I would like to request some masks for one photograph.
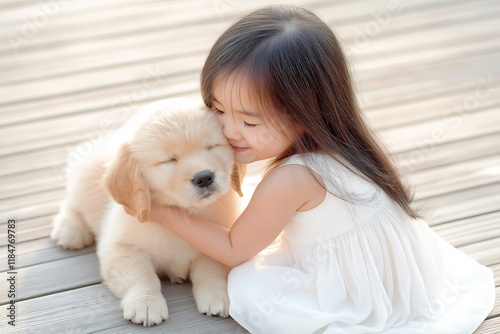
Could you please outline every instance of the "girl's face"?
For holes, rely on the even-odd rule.
[[[262,111],[258,109],[256,105],[252,103],[249,94],[249,86],[244,76],[230,75],[229,77],[215,82],[213,94],[213,105],[219,121],[223,127],[223,132],[233,149],[236,161],[240,163],[250,163],[256,161],[274,157],[283,152],[291,146],[292,142],[290,133],[285,133],[284,126],[277,124],[273,124],[268,120],[264,119],[264,115]]]

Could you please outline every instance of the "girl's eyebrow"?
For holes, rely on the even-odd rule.
[[[260,118],[260,115],[257,113],[252,111],[240,110],[233,110],[233,112],[235,112],[243,114],[247,116],[252,117]],[[213,98],[213,102],[215,102],[220,105],[222,105],[214,96]]]

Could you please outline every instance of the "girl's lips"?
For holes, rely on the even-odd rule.
[[[247,149],[247,147],[240,147],[231,145],[231,146],[233,150],[233,151],[237,152],[241,152]]]

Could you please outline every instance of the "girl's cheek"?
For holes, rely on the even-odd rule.
[[[265,127],[261,127],[256,129],[253,138],[254,147],[258,149],[263,149],[272,144],[274,138],[267,128],[263,128]]]
[[[220,118],[220,115],[216,115],[216,119],[219,124],[223,127],[224,125],[224,123],[221,116]]]

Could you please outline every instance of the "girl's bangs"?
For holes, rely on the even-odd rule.
[[[251,104],[257,108],[264,118],[272,122],[278,120],[277,112],[273,112],[277,107],[274,99],[272,86],[270,82],[271,79],[269,75],[264,74],[253,66],[247,61],[246,63],[239,66],[237,68],[227,69],[218,74],[213,81],[211,98],[213,98],[213,91],[216,85],[218,85],[222,82],[229,82],[234,86],[239,86],[239,90],[238,94],[240,97],[242,93],[241,90],[243,85],[237,83],[243,80],[247,80],[246,85],[247,91],[244,93],[248,94]]]

